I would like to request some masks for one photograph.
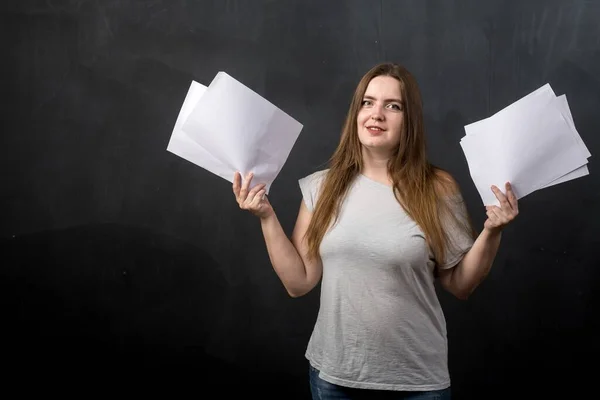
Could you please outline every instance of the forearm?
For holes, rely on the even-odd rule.
[[[261,226],[267,249],[272,265],[276,273],[289,293],[293,294],[303,290],[307,280],[307,273],[302,259],[297,250],[284,231],[275,213],[261,220]]]
[[[502,231],[492,231],[484,229],[475,241],[472,247],[452,273],[452,285],[456,293],[461,297],[465,298],[470,295],[488,274],[496,256],[501,240]]]

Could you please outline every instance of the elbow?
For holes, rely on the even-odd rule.
[[[450,274],[446,274],[442,279],[442,284],[449,293],[459,300],[465,301],[469,299],[477,285],[464,279],[460,279],[458,275],[456,269]]]
[[[307,294],[313,290],[317,286],[318,280],[313,278],[306,278],[308,279],[303,279],[285,282],[284,286],[287,292],[290,297],[295,298],[301,297]]]
[[[450,294],[456,298],[463,301],[467,300],[470,296],[472,291],[466,288],[456,284],[455,282],[448,280],[442,280],[442,287]]]
[[[287,291],[288,295],[292,298],[298,298],[303,296],[307,293],[304,291],[287,289]]]
[[[299,280],[295,280],[290,282],[285,282],[284,286],[288,294],[292,298],[298,298],[304,296],[313,290],[317,283],[312,279],[303,279]]]
[[[470,293],[466,292],[457,292],[453,295],[459,300],[464,301],[468,300]]]
[[[307,292],[300,287],[289,286],[287,285],[286,284],[285,288],[289,297],[294,298],[298,298],[304,296]]]
[[[308,286],[306,286],[290,287],[286,286],[286,290],[288,294],[291,298],[297,298],[301,297],[305,295],[309,292],[311,291],[312,287]]]
[[[464,301],[468,300],[471,295],[473,290],[465,288],[455,288],[452,292],[453,295],[458,299]]]
[[[446,281],[443,285],[447,292],[459,300],[466,301],[470,296],[472,292],[469,288],[462,286],[458,285],[454,282],[450,282]]]

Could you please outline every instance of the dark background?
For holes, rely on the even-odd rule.
[[[352,92],[361,75],[376,62],[392,60],[406,65],[416,75],[423,93],[430,158],[458,179],[478,230],[486,217],[459,144],[464,125],[486,117],[548,82],[558,95],[566,93],[577,128],[592,154],[589,176],[536,192],[520,200],[521,215],[507,229],[491,274],[466,303],[440,291],[449,329],[449,358],[455,399],[483,399],[524,394],[543,395],[565,393],[567,398],[593,394],[599,370],[600,185],[593,158],[600,150],[600,1],[424,1],[192,1],[178,0],[36,1],[3,1],[0,37],[2,44],[2,112],[0,204],[0,286],[3,381],[31,393],[92,393],[102,390],[152,394],[160,390],[191,390],[191,396],[210,398],[205,389],[216,388],[215,398],[256,394],[262,398],[286,399],[309,398],[304,352],[318,309],[318,288],[303,298],[290,299],[272,269],[257,219],[237,208],[230,183],[166,151],[172,129],[192,79],[207,85],[221,69],[261,94],[305,125],[269,196],[287,233],[291,233],[301,197],[296,180],[322,167],[334,149]]]

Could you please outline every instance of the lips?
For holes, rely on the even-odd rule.
[[[377,126],[367,126],[366,129],[373,135],[378,135],[383,133],[384,131],[385,133],[385,129],[382,128]]]

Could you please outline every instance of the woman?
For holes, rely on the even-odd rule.
[[[519,214],[517,200],[508,182],[505,195],[496,186],[492,187],[501,205],[487,207],[487,219],[480,235],[474,234],[459,188],[451,175],[427,162],[420,92],[413,76],[403,66],[387,63],[376,66],[366,73],[356,88],[338,146],[330,161],[329,168],[302,178],[299,182],[303,198],[291,240],[285,234],[265,194],[265,184],[259,184],[251,188],[252,174],[247,175],[243,183],[239,172],[234,176],[233,189],[240,208],[259,216],[269,256],[275,271],[290,295],[296,297],[306,294],[321,280],[321,301],[318,317],[306,351],[306,356],[310,364],[310,385],[314,399],[393,398],[411,399],[450,398],[445,319],[434,289],[434,280],[439,279],[442,286],[460,299],[466,299],[489,272],[500,242],[502,229]]]

